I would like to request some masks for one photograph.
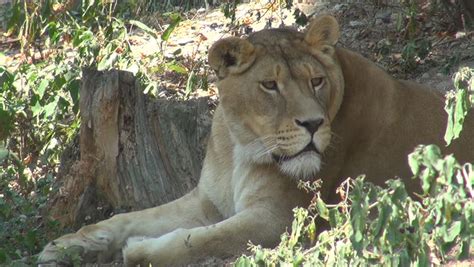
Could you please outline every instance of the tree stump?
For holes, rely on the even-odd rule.
[[[142,93],[142,89],[131,73],[120,71],[110,71],[102,72],[91,70],[84,70],[80,95],[81,127],[78,142],[79,151],[73,147],[63,154],[56,187],[58,191],[51,199],[48,212],[53,218],[59,220],[62,225],[78,227],[85,223],[89,223],[109,217],[113,213],[148,208],[168,202],[182,196],[196,186],[199,177],[211,122],[211,118],[207,98],[184,101],[176,101],[151,99]]]

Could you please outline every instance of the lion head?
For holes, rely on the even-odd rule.
[[[220,40],[212,46],[209,52],[209,64],[215,71],[219,79],[217,84],[225,121],[235,145],[234,154],[246,161],[257,163],[277,163],[282,172],[297,179],[310,179],[321,169],[322,156],[330,143],[331,137],[331,124],[342,102],[344,83],[342,72],[337,60],[334,46],[339,37],[339,27],[336,20],[330,16],[323,16],[312,22],[304,34],[291,29],[271,29],[258,32],[245,39],[233,37]]]

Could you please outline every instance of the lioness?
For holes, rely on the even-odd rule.
[[[180,199],[158,207],[117,215],[107,220],[81,228],[77,233],[65,235],[49,243],[39,256],[39,261],[61,260],[61,249],[71,247],[77,248],[85,261],[107,261],[123,249],[124,260],[127,266],[143,265],[164,266],[186,264],[207,256],[223,257],[240,253],[246,248],[248,241],[268,247],[276,245],[282,232],[291,225],[293,207],[308,205],[312,196],[296,188],[297,180],[321,178],[323,182],[322,195],[329,201],[336,201],[335,189],[345,177],[366,173],[368,181],[378,184],[397,176],[407,178],[411,176],[407,162],[407,155],[418,144],[435,143],[443,147],[442,137],[446,120],[443,97],[438,93],[411,82],[395,80],[374,64],[358,54],[336,46],[339,35],[339,27],[334,17],[322,16],[314,20],[304,33],[288,29],[273,29],[257,32],[245,39],[230,37],[216,42],[209,51],[209,64],[217,72],[220,104],[215,113],[209,142],[200,181],[196,188]],[[474,142],[468,139],[474,135],[474,118],[471,114],[466,121],[461,138],[454,142],[445,152],[454,152],[458,160],[474,162]],[[409,190],[417,188],[417,181],[407,180]]]

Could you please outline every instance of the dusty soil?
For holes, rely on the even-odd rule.
[[[424,8],[425,12],[416,16],[416,27],[414,34],[416,40],[428,40],[432,46],[427,57],[423,59],[415,59],[414,67],[408,68],[404,67],[402,52],[408,41],[408,29],[396,25],[403,25],[407,18],[407,8],[399,5],[385,5],[375,6],[372,2],[351,4],[321,3],[314,5],[298,5],[290,9],[261,3],[240,4],[236,12],[236,19],[233,23],[219,10],[206,11],[205,9],[193,10],[187,13],[187,20],[183,21],[173,33],[164,50],[167,56],[173,57],[173,53],[180,50],[183,57],[187,57],[195,61],[206,61],[208,48],[218,39],[232,35],[243,36],[249,33],[270,27],[284,27],[303,28],[296,24],[293,14],[296,8],[303,10],[309,15],[331,14],[337,17],[341,27],[341,37],[338,45],[357,51],[374,61],[397,78],[413,79],[441,91],[452,89],[451,75],[461,66],[469,66],[474,67],[474,32],[455,31],[442,16],[427,11],[429,7]],[[148,54],[156,52],[159,48],[157,44],[142,39],[136,47],[137,51]],[[149,24],[159,29],[164,29],[163,20],[158,16],[151,16],[145,19]],[[210,92],[197,91],[194,96],[214,95],[215,91],[211,88]],[[213,81],[212,74],[209,80]]]

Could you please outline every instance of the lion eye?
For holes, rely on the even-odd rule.
[[[269,90],[276,91],[278,90],[278,86],[276,82],[274,81],[264,81],[260,83],[265,89]]]
[[[320,88],[324,83],[324,79],[321,77],[317,78],[313,78],[311,79],[311,83],[312,87],[316,90]]]

